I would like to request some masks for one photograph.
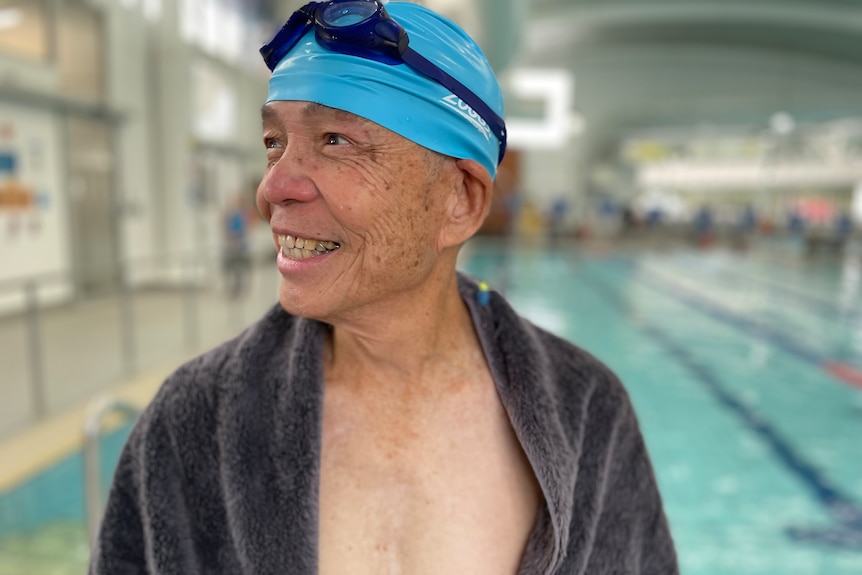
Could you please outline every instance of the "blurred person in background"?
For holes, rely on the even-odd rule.
[[[647,210],[644,220],[647,228],[652,230],[660,228],[662,226],[664,217],[661,209],[657,207],[652,207]]]
[[[712,209],[709,205],[702,205],[696,213],[693,219],[693,223],[695,243],[699,248],[710,248],[714,243],[714,217]]]
[[[790,208],[787,219],[787,227],[791,236],[803,237],[806,230],[806,223],[797,207],[794,206]]]
[[[843,210],[837,214],[834,224],[835,230],[835,241],[837,245],[837,250],[841,251],[845,249],[847,244],[853,233],[853,223],[851,217],[847,210]]]
[[[558,196],[552,202],[547,216],[548,226],[548,234],[551,241],[555,243],[561,239],[564,233],[565,220],[569,210],[569,202],[565,196]]]
[[[750,247],[753,236],[756,232],[758,224],[758,217],[752,205],[747,204],[740,210],[732,238],[732,245],[735,249],[746,250]]]
[[[250,228],[257,222],[257,215],[249,200],[248,194],[239,192],[229,202],[223,218],[224,242],[224,264],[225,279],[228,293],[231,298],[238,298],[245,293],[248,285],[251,266]]]
[[[622,209],[620,214],[622,231],[625,234],[629,234],[636,230],[639,224],[635,210],[630,204],[626,204]]]
[[[416,4],[364,0],[309,4],[295,13],[262,53],[273,74],[263,116],[263,138],[268,164],[257,194],[258,209],[271,226],[281,275],[280,303],[239,337],[186,364],[169,377],[132,432],[120,459],[91,564],[91,574],[450,573],[467,574],[678,573],[674,548],[652,468],[628,394],[613,373],[586,352],[520,318],[501,296],[455,271],[458,250],[480,227],[491,206],[494,174],[505,150],[502,93],[479,46],[453,23]]]

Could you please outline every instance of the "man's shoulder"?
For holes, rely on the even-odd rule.
[[[580,417],[585,417],[593,424],[603,424],[631,418],[633,410],[628,392],[617,374],[604,362],[582,347],[525,319],[526,326],[537,342],[536,353],[541,359],[539,367],[542,373],[538,379],[555,401],[555,407],[564,420],[580,426]]]
[[[584,348],[561,336],[551,332],[541,327],[530,324],[540,342],[540,346],[547,358],[547,362],[552,373],[556,374],[555,382],[563,389],[570,388],[574,382],[588,383],[595,392],[622,400],[627,400],[627,393],[622,383],[614,371],[603,361]]]
[[[221,406],[231,404],[242,393],[253,393],[267,384],[265,373],[278,369],[278,365],[288,362],[293,349],[290,340],[298,337],[296,331],[301,328],[302,320],[285,312],[279,305],[275,305],[257,321],[245,329],[235,337],[180,365],[164,382],[141,419],[159,419],[173,427],[184,427],[183,422],[201,423],[216,416]]]
[[[474,307],[481,338],[488,340],[489,354],[494,368],[518,387],[524,385],[548,397],[553,409],[568,414],[586,409],[591,404],[621,414],[629,412],[631,408],[628,393],[614,371],[589,351],[562,336],[537,325],[517,312],[503,295],[491,291],[484,305],[469,304]],[[479,289],[475,282],[462,276],[461,281],[462,295],[478,301]]]

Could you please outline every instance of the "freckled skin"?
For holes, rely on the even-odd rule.
[[[370,122],[317,106],[314,113],[308,113],[310,104],[295,102],[275,102],[268,105],[273,111],[264,126],[264,136],[270,144],[267,150],[268,166],[258,190],[257,201],[259,210],[274,226],[285,226],[299,234],[338,242],[342,247],[328,257],[340,261],[317,274],[282,278],[280,300],[285,309],[297,314],[330,322],[363,306],[386,298],[404,296],[428,277],[439,254],[436,234],[443,216],[443,203],[449,182],[437,167],[444,160],[439,156]],[[339,143],[331,144],[333,135],[340,135]]]

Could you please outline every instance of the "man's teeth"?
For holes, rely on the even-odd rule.
[[[297,260],[318,256],[333,251],[341,246],[336,242],[307,239],[288,235],[277,235],[277,241],[285,257]]]

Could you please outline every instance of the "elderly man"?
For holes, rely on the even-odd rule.
[[[476,44],[452,23],[414,4],[339,0],[309,4],[295,14],[262,53],[273,72],[262,121],[267,167],[258,191],[258,209],[271,226],[281,275],[280,304],[236,339],[183,366],[169,378],[132,433],[120,461],[91,568],[92,574],[479,574],[677,573],[674,549],[650,462],[627,395],[613,373],[585,352],[519,318],[503,299],[455,272],[459,247],[478,230],[490,208],[493,176],[506,145],[500,91],[490,67]]]

